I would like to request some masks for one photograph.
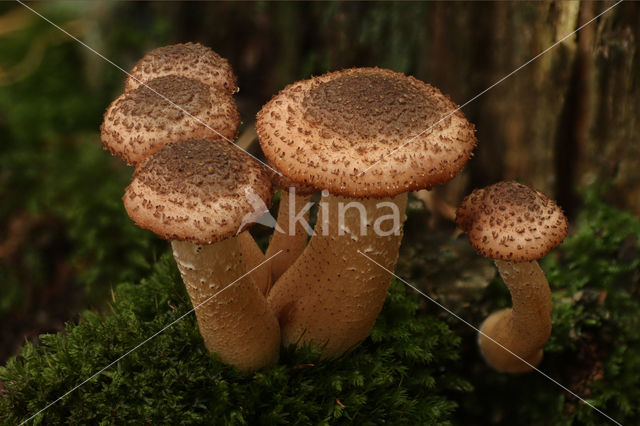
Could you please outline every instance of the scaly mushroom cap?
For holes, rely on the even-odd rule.
[[[231,144],[223,141],[194,140],[185,142],[168,144],[137,168],[131,184],[127,187],[123,200],[128,214],[139,226],[152,231],[163,238],[171,240],[184,240],[200,244],[210,244],[231,237],[250,226],[251,222],[245,224],[246,215],[256,212],[250,201],[262,203],[267,207],[271,206],[272,188],[268,174],[262,165],[247,156]]]
[[[458,107],[437,89],[412,77],[380,68],[354,68],[331,73],[289,85],[264,106],[258,114],[257,131],[262,148],[270,163],[294,181],[320,189],[328,189],[331,193],[351,197],[386,197],[413,190],[427,188],[446,182],[458,173],[469,158],[476,143],[473,125],[468,122],[460,111],[452,112]]]
[[[173,75],[158,78],[148,82],[149,88],[142,86],[117,98],[107,109],[101,129],[102,145],[113,154],[123,158],[129,165],[136,165],[169,142],[178,142],[191,139],[218,139],[222,137],[232,140],[236,136],[239,123],[239,113],[231,95],[212,88],[201,82],[187,78]],[[160,97],[158,93],[167,98]]]
[[[301,185],[290,179],[283,174],[272,173],[272,183],[278,188],[285,190],[285,191],[292,187],[295,188],[295,195],[305,196],[313,194],[318,191],[314,187],[305,185]]]
[[[516,182],[509,181],[499,183],[480,189],[475,190],[463,200],[456,213],[456,221],[458,226],[467,233],[472,246],[482,255],[488,258],[519,262],[536,260],[542,257],[562,242],[567,232],[567,220],[561,208],[553,201],[540,192]]]
[[[206,84],[217,88],[229,94],[237,93],[236,78],[228,61],[209,48],[198,43],[186,43],[160,47],[149,52],[135,65],[126,81],[125,92],[135,90],[141,83],[145,83],[158,77],[174,74],[200,81]]]

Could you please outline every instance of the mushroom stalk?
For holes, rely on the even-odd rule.
[[[271,272],[269,264],[274,260],[283,254],[281,253],[275,257],[266,266],[255,268],[267,258],[251,235],[248,231],[243,231],[237,237],[238,241],[240,245],[244,261],[248,270],[253,270],[249,275],[261,293],[266,296],[272,283]],[[277,251],[269,255],[274,256]]]
[[[511,294],[513,307],[495,312],[488,317],[481,326],[481,331],[530,364],[529,366],[489,339],[484,334],[479,334],[479,344],[482,354],[489,365],[500,372],[515,373],[523,373],[529,371],[541,361],[543,355],[542,348],[549,338],[552,326],[551,322],[552,304],[551,293],[547,281],[543,272],[536,261],[522,262],[511,262],[499,260],[495,260],[496,265]]]
[[[368,336],[384,303],[391,279],[387,272],[361,255],[359,251],[369,256],[391,271],[395,268],[402,236],[402,226],[405,220],[406,194],[401,194],[392,198],[376,199],[358,199],[330,196],[320,203],[316,228],[309,243],[293,265],[280,278],[269,293],[268,302],[279,320],[284,345],[311,343],[322,349],[322,357],[327,358],[337,357],[354,348]]]
[[[233,365],[243,372],[250,372],[277,361],[279,351],[280,335],[277,320],[268,307],[265,299],[249,276],[242,277],[247,271],[239,239],[233,237],[210,245],[195,244],[187,241],[172,241],[173,253],[194,308],[199,328],[207,349],[218,354],[222,362]]]
[[[269,243],[265,256],[267,258],[281,250],[283,251],[270,262],[271,278],[274,282],[291,266],[303,251],[306,245],[308,237],[308,231],[303,224],[308,224],[310,210],[308,206],[310,195],[298,195],[295,190],[286,191],[282,189],[278,211],[277,226]],[[296,217],[301,217],[302,221],[297,221]]]
[[[268,174],[260,164],[246,157],[230,144],[198,140],[167,144],[136,169],[133,180],[126,190],[123,201],[128,214],[139,225],[172,242],[174,255],[196,312],[197,321],[206,346],[210,351],[218,353],[221,360],[247,372],[275,362],[278,356],[280,336],[277,320],[269,310],[266,300],[255,283],[253,272],[248,266],[251,261],[243,250],[243,245],[255,244],[248,232],[236,237],[238,229],[246,229],[246,219],[254,210],[245,195],[251,192],[266,205],[271,203],[272,187]],[[255,267],[262,266],[255,260]]]

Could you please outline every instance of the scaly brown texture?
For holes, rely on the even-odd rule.
[[[262,150],[273,166],[294,182],[330,192],[325,201],[334,211],[342,203],[365,207],[370,227],[382,213],[373,211],[377,198],[392,197],[389,202],[398,209],[399,234],[387,235],[356,235],[356,219],[351,215],[348,224],[336,224],[340,217],[334,213],[320,211],[319,218],[331,219],[332,223],[319,223],[308,245],[294,263],[275,284],[268,298],[279,316],[285,343],[313,342],[323,348],[323,357],[338,356],[359,344],[369,333],[383,303],[390,280],[389,273],[362,255],[371,253],[373,258],[388,269],[393,269],[397,259],[407,191],[431,187],[451,179],[467,161],[476,143],[473,127],[451,101],[432,86],[402,74],[378,68],[354,68],[327,74],[289,85],[258,112],[257,131]],[[346,229],[350,236],[341,235]]]
[[[280,333],[276,318],[268,308],[264,295],[259,288],[259,268],[268,269],[265,264],[249,274],[251,268],[259,265],[260,260],[251,258],[242,247],[253,240],[247,231],[241,232],[251,224],[245,220],[254,210],[248,199],[249,192],[268,207],[272,195],[270,178],[261,164],[250,158],[228,143],[196,140],[167,145],[147,159],[137,170],[123,198],[128,215],[139,225],[154,232],[164,238],[172,240],[175,258],[194,306],[201,334],[208,349],[217,353],[223,361],[235,366],[242,371],[252,371],[276,361],[279,351]],[[211,298],[204,306],[198,305]]]
[[[241,222],[246,214],[254,211],[248,201],[247,194],[253,194],[261,199],[267,206],[271,204],[272,190],[269,176],[263,166],[230,144],[222,141],[213,142],[198,140],[170,144],[150,157],[136,171],[132,182],[126,190],[123,200],[128,213],[139,226],[152,231],[163,238],[171,240],[188,240],[196,243],[209,244],[236,235],[240,229],[252,224]]]
[[[497,183],[488,187],[475,190],[463,200],[456,214],[456,220],[459,227],[468,234],[470,242],[479,253],[488,258],[510,261],[528,261],[541,258],[550,250],[561,243],[567,232],[567,220],[562,211],[555,202],[543,194],[517,182],[507,181]]]
[[[363,256],[360,251],[390,270],[394,270],[402,237],[402,225],[405,219],[406,193],[392,198],[357,200],[358,204],[366,210],[362,216],[357,208],[349,205],[353,199],[331,195],[321,202],[314,236],[292,267],[286,270],[271,290],[268,297],[269,304],[279,320],[283,343],[287,345],[311,343],[322,349],[322,356],[326,358],[337,357],[354,348],[368,336],[383,305],[391,280],[389,273]],[[375,229],[391,232],[392,221],[387,217],[392,214],[396,214],[395,233],[387,236],[382,235]],[[342,203],[344,222],[340,218],[340,207]]]
[[[102,145],[113,154],[120,157],[131,165],[136,165],[168,143],[196,139],[219,139],[234,140],[239,124],[239,114],[232,95],[198,81],[179,76],[170,75],[157,78],[148,82],[148,87],[140,87],[118,97],[107,109],[101,129]]]
[[[429,188],[448,181],[462,169],[476,144],[474,129],[454,103],[437,89],[412,77],[379,68],[354,68],[326,74],[289,85],[258,112],[257,131],[263,151],[271,164],[297,183],[329,190],[332,194],[354,197],[384,197],[419,189]]]
[[[169,75],[178,75],[197,80],[230,94],[237,93],[236,78],[228,61],[209,48],[198,43],[186,43],[160,47],[150,51],[135,65],[126,81],[125,92],[137,89],[141,83],[145,83],[158,77]]]
[[[560,208],[543,194],[522,184],[510,181],[498,183],[485,188],[475,190],[463,200],[456,213],[456,220],[459,227],[466,232],[473,247],[483,256],[494,259],[501,275],[511,294],[513,307],[493,313],[485,321],[481,327],[482,332],[504,346],[506,350],[481,334],[478,339],[481,352],[489,365],[498,371],[510,373],[524,373],[538,365],[542,358],[542,348],[548,339],[551,331],[551,318],[552,304],[551,295],[547,281],[536,261],[562,242],[567,232],[567,220]],[[526,364],[513,354],[525,360]]]
[[[277,320],[267,305],[266,300],[255,285],[250,275],[240,279],[248,270],[238,239],[233,237],[211,245],[199,245],[184,241],[172,241],[174,256],[196,313],[200,333],[208,350],[217,354],[223,362],[234,366],[244,372],[250,372],[277,361],[280,344],[280,332]]]

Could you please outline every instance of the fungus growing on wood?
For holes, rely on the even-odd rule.
[[[338,356],[355,347],[368,335],[384,302],[390,282],[390,274],[364,257],[362,252],[389,270],[394,269],[402,236],[402,227],[408,190],[428,188],[451,179],[463,166],[470,156],[476,142],[473,127],[459,110],[440,122],[442,117],[456,109],[456,105],[435,88],[411,77],[379,68],[359,68],[330,73],[288,86],[258,112],[257,131],[264,154],[275,168],[296,183],[329,191],[320,204],[317,224],[310,242],[295,262],[280,278],[269,293],[268,301],[279,318],[284,344],[312,342],[323,349],[323,357]],[[400,149],[409,140],[410,144]]]
[[[178,142],[193,139],[216,139],[225,138],[229,140],[235,138],[239,124],[239,114],[232,95],[209,86],[199,81],[175,75],[169,75],[154,79],[146,83],[148,87],[143,86],[119,96],[107,109],[101,129],[101,138],[104,147],[131,165],[137,164],[169,142]]]
[[[212,352],[217,353],[222,361],[246,372],[274,363],[279,353],[280,333],[277,321],[267,304],[266,300],[250,276],[244,276],[248,271],[247,262],[241,248],[241,239],[249,235],[243,228],[245,215],[254,211],[246,198],[246,192],[251,191],[267,205],[271,203],[272,189],[268,173],[260,164],[242,154],[238,149],[223,141],[215,142],[195,140],[169,144],[148,158],[136,171],[132,182],[126,190],[123,200],[129,216],[139,225],[172,242],[173,253],[194,307],[207,303],[196,311],[197,321],[206,346]],[[236,238],[237,231],[244,231]]]
[[[524,185],[510,181],[475,190],[464,199],[457,211],[457,225],[467,233],[472,246],[482,255],[495,260],[496,265],[511,294],[513,307],[492,313],[481,325],[481,333],[478,338],[481,353],[489,365],[500,372],[523,373],[538,365],[543,355],[542,348],[550,336],[551,328],[552,299],[548,283],[537,261],[562,242],[567,232],[567,220],[559,206],[543,194]],[[491,340],[496,341],[526,362],[522,361]]]
[[[209,48],[198,43],[186,43],[160,47],[150,51],[137,63],[131,71],[125,85],[125,93],[134,90],[141,84],[162,76],[177,75],[200,81],[225,93],[232,94],[238,91],[236,84],[236,77],[228,61]]]

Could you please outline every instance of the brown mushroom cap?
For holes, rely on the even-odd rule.
[[[443,117],[456,109],[456,105],[437,89],[412,77],[380,68],[354,68],[331,73],[289,85],[264,106],[258,114],[257,131],[262,148],[270,163],[294,181],[320,189],[328,189],[331,193],[351,197],[384,197],[418,189],[429,188],[447,181],[457,174],[469,158],[476,143],[473,127],[459,110],[440,122]],[[409,141],[405,147],[393,152]]]
[[[179,75],[200,81],[206,84],[217,88],[229,94],[237,93],[236,78],[228,61],[209,48],[198,43],[186,43],[160,47],[149,52],[135,65],[126,81],[125,92],[134,90],[141,84],[162,76],[173,74]]]
[[[277,188],[284,189],[285,191],[289,188],[295,188],[295,194],[302,196],[310,195],[318,191],[314,187],[305,185],[301,185],[290,179],[283,174],[272,173],[272,182]]]
[[[102,145],[113,154],[123,158],[129,165],[136,165],[168,142],[177,142],[192,139],[218,139],[222,137],[232,140],[236,136],[239,123],[239,113],[231,95],[212,88],[201,82],[183,77],[173,75],[158,78],[148,82],[149,88],[142,86],[117,98],[107,109],[101,129]],[[160,97],[158,93],[167,98]]]
[[[480,189],[475,190],[463,200],[456,214],[456,222],[463,231],[467,232],[472,246],[482,255],[488,258],[519,262],[536,260],[542,257],[562,242],[567,232],[567,220],[561,208],[553,201],[540,192],[516,182],[509,181],[499,183]]]
[[[201,244],[210,244],[233,236],[250,225],[241,223],[246,214],[255,212],[247,197],[248,192],[255,194],[269,207],[272,196],[272,189],[268,174],[260,163],[248,157],[230,143],[219,141],[194,140],[186,142],[169,144],[151,156],[136,170],[131,184],[127,187],[123,200],[128,214],[139,226],[152,231],[163,238],[173,240],[184,240]]]

